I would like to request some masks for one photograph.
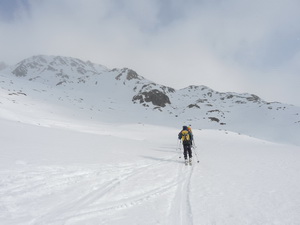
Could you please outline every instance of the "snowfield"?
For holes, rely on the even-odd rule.
[[[7,225],[79,225],[107,224],[111,225],[128,224],[164,224],[239,225],[256,224],[297,225],[300,220],[300,163],[300,146],[277,144],[235,133],[217,130],[193,130],[197,147],[194,156],[193,166],[184,166],[181,151],[178,147],[177,137],[180,127],[176,128],[141,124],[94,123],[85,121],[70,121],[48,120],[42,124],[24,123],[6,119],[0,119],[1,162],[0,171],[0,224]]]

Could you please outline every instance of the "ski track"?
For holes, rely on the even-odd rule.
[[[187,165],[187,166],[182,163],[182,165],[178,165],[177,171],[177,182],[176,191],[175,191],[173,200],[170,207],[169,213],[168,220],[167,224],[178,225],[193,225],[192,209],[190,199],[190,188],[192,176],[194,168],[194,165],[190,166],[191,165]],[[178,217],[174,217],[174,215],[178,215]]]
[[[15,175],[6,176],[1,173],[2,180],[0,184],[3,188],[0,196],[4,196],[4,202],[9,202],[11,198],[16,199],[15,205],[25,202],[28,199],[33,198],[38,201],[34,207],[38,207],[38,202],[52,197],[58,198],[60,193],[68,193],[64,198],[41,211],[37,210],[35,219],[22,224],[38,225],[47,224],[49,225],[70,224],[91,219],[105,215],[110,214],[136,206],[157,198],[165,193],[169,193],[175,190],[175,204],[171,211],[177,210],[181,211],[180,218],[175,221],[181,221],[181,224],[192,224],[191,206],[189,197],[190,193],[190,182],[192,175],[193,167],[189,166],[187,167],[182,163],[174,164],[178,156],[176,152],[173,156],[166,158],[161,158],[158,162],[146,161],[148,163],[137,165],[133,164],[119,165],[115,169],[116,165],[106,166],[99,171],[99,167],[84,169],[76,167],[71,168],[57,167],[52,167],[28,168],[29,171],[16,171]],[[176,173],[168,179],[160,179],[160,182],[155,182],[153,186],[137,192],[133,190],[132,194],[128,196],[121,196],[121,198],[111,199],[123,186],[130,185],[131,182],[137,182],[141,176],[145,176],[145,174],[154,174],[154,177],[164,171],[163,177],[169,176],[169,171],[174,169],[174,165],[178,168]],[[14,210],[21,215],[23,213],[21,208],[16,207]]]
[[[131,197],[120,200],[113,201],[91,207],[86,207],[80,214],[76,209],[75,213],[77,214],[64,219],[68,221],[71,224],[76,221],[80,221],[99,216],[109,213],[110,214],[116,211],[121,210],[127,209],[134,206],[139,205],[158,197],[171,190],[174,186],[178,185],[178,179],[174,179],[169,182],[163,183],[163,184],[148,191]],[[170,157],[172,158],[161,159],[161,162],[148,165],[132,173],[127,177],[123,177],[124,181],[139,174],[149,173],[149,170],[156,170],[160,171],[161,167],[165,167],[167,164],[172,166],[175,156]]]

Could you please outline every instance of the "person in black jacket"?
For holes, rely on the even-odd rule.
[[[179,134],[178,135],[178,139],[182,140],[182,141],[184,152],[183,151],[185,162],[188,163],[187,156],[189,156],[189,161],[191,164],[192,160],[192,152],[191,148],[193,141],[193,136],[191,132],[189,130],[187,126],[183,126],[183,128]]]

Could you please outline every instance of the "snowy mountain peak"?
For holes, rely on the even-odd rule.
[[[21,77],[25,77],[31,73],[41,73],[49,71],[56,72],[63,70],[68,70],[79,74],[83,74],[87,72],[91,72],[98,73],[99,67],[103,70],[107,70],[106,68],[99,65],[97,69],[96,69],[94,64],[90,62],[85,62],[79,59],[67,57],[55,56],[46,56],[41,55],[37,56],[34,56],[30,58],[24,60],[18,63],[16,66],[12,67],[12,73],[17,76]]]
[[[20,62],[16,65],[11,68],[11,73],[18,77],[24,77],[32,81],[38,81],[42,83],[48,83],[51,85],[60,85],[65,83],[84,82],[90,76],[100,75],[103,71],[104,72],[109,70],[103,66],[94,64],[90,62],[85,62],[79,59],[69,57],[53,56],[49,56],[39,55],[24,60]]]

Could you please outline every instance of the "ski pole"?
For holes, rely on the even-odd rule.
[[[195,153],[197,159],[197,163],[199,163],[199,161],[198,156],[196,150]]]
[[[177,139],[177,145],[176,149],[180,149],[179,143],[179,139]]]
[[[181,146],[181,140],[180,140],[178,148],[180,156],[179,154],[179,158],[181,158],[181,148],[182,144]],[[178,139],[178,141],[179,141],[179,140]]]
[[[194,152],[196,156],[197,160],[197,163],[199,163],[198,154],[197,156],[196,145],[194,148]]]
[[[194,140],[193,141],[192,139],[194,148],[197,148],[196,144]]]

